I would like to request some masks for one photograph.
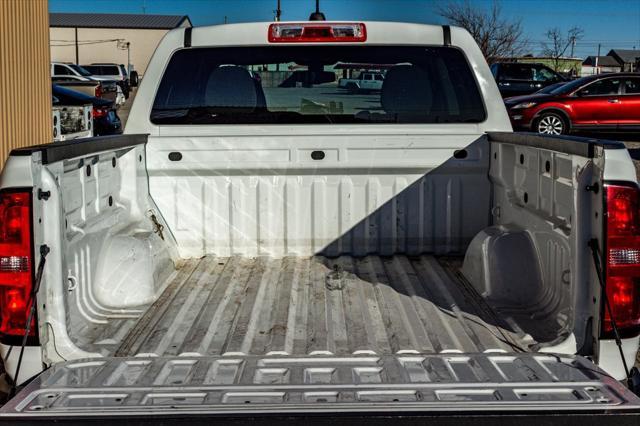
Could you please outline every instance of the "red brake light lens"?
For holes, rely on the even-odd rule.
[[[106,116],[108,113],[108,108],[94,108],[93,111],[93,119],[98,118]]]
[[[32,287],[32,200],[31,189],[27,190],[6,190],[0,191],[0,341],[7,342],[7,338],[24,336],[30,307],[29,301]],[[36,336],[36,328],[33,323],[29,335],[33,337]]]
[[[276,23],[269,26],[268,35],[268,41],[274,43],[318,42],[363,42],[367,40],[366,26],[362,23]]]
[[[630,185],[609,185],[605,186],[606,206],[606,291],[616,325],[622,335],[634,335],[640,333],[640,197],[638,188]],[[613,327],[610,313],[605,306],[603,328],[605,336],[612,336]]]
[[[100,86],[99,84],[95,89],[95,97],[102,97],[103,93],[101,84]]]

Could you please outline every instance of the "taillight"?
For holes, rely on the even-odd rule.
[[[315,42],[363,42],[367,40],[366,26],[362,23],[275,23],[270,25],[268,31],[268,41],[274,43]]]
[[[0,342],[9,343],[16,337],[22,337],[25,333],[31,302],[30,297],[32,289],[33,276],[32,224],[32,197],[31,190],[1,190],[0,195]],[[28,336],[36,337],[36,328],[33,322]]]
[[[93,109],[93,115],[94,119],[97,118],[103,117],[107,115],[109,110],[108,108],[102,108],[98,107]]]
[[[640,333],[640,199],[639,190],[636,186],[626,185],[606,184],[605,188],[606,234],[606,293],[616,325],[621,334],[628,336]],[[610,313],[605,307],[604,312],[603,331],[606,336],[612,336],[613,327]]]
[[[102,97],[103,93],[102,86],[99,84],[95,89],[95,97],[99,97],[98,98]]]

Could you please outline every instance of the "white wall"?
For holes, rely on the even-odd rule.
[[[89,28],[78,28],[78,39],[79,43],[91,41],[121,39],[130,42],[131,63],[140,75],[144,74],[149,61],[157,45],[168,30],[113,29]],[[79,45],[79,64],[85,64],[96,62],[111,62],[127,65],[127,51],[118,49],[115,41],[101,43]],[[51,61],[75,62],[75,33],[74,28],[50,28]]]
[[[581,76],[586,76],[598,74],[620,72],[620,67],[598,67],[583,65],[581,69]]]

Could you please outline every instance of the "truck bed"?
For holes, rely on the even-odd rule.
[[[115,320],[98,335],[85,334],[84,348],[107,355],[126,356],[141,354],[164,356],[187,354],[208,356],[225,354],[248,355],[266,355],[353,354],[438,353],[452,351],[471,353],[495,350],[525,351],[526,343],[493,313],[456,271],[457,259],[439,259],[424,254],[418,257],[396,256],[389,257],[369,256],[361,258],[291,257],[207,257],[188,261],[170,279],[161,297],[137,318]]]
[[[393,415],[438,415],[482,413],[527,413],[526,420],[536,413],[568,416],[571,412],[626,413],[639,409],[636,397],[584,358],[525,352],[525,339],[502,325],[456,271],[460,260],[423,255],[418,257],[396,256],[339,257],[208,257],[187,262],[170,280],[161,297],[138,318],[123,319],[92,346],[119,345],[112,356],[58,363],[38,377],[0,410],[0,420],[85,421],[98,415],[103,423],[180,418],[197,415],[200,421],[226,421],[237,416],[259,415],[276,425],[275,413],[287,413],[289,422],[305,422],[295,416],[347,415],[349,425],[358,413]]]

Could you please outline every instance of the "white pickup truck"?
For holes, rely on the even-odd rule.
[[[376,91],[380,91],[382,88],[384,80],[384,74],[381,72],[362,71],[357,78],[343,78],[339,79],[338,86],[345,89],[355,92]]]
[[[513,133],[499,91],[477,45],[465,30],[450,27],[378,22],[352,23],[313,22],[236,24],[171,30],[157,48],[134,101],[124,135],[13,150],[0,178],[0,348],[7,372],[21,388],[0,411],[0,421],[153,424],[221,422],[263,424],[287,423],[416,424],[548,424],[554,420],[569,424],[637,424],[640,401],[627,387],[640,336],[640,200],[635,168],[625,147],[617,142]],[[337,62],[390,65],[380,92],[347,100],[339,87],[322,84]],[[278,87],[279,70],[296,68],[311,83],[302,87]]]

